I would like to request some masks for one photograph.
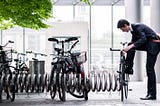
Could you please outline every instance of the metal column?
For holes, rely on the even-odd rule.
[[[143,10],[142,12],[143,8],[143,0],[125,0],[125,15],[127,16],[125,16],[127,20],[128,20],[132,23],[142,22],[142,14]],[[134,69],[133,67],[134,71],[134,74],[132,78],[132,80],[137,81],[142,81],[143,79],[142,75],[143,69],[141,68],[146,66],[143,66],[142,61],[142,52],[138,51],[137,51],[135,56],[134,63]]]

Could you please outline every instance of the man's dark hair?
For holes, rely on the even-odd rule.
[[[120,19],[117,24],[117,28],[121,28],[124,27],[125,23],[126,25],[130,25],[130,24],[127,20],[123,19]]]

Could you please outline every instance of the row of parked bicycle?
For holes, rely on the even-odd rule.
[[[19,64],[20,63],[18,59],[15,59],[16,65],[17,66],[11,66],[11,64],[12,58],[9,58],[8,55],[9,52],[3,49],[10,43],[13,43],[13,41],[8,41],[4,46],[0,46],[0,101],[2,101],[2,94],[6,92],[6,98],[12,100],[10,101],[14,101],[15,97],[15,93],[20,92],[42,92],[46,89],[48,91],[50,91],[51,97],[52,98],[54,98],[56,91],[58,91],[60,99],[64,102],[66,100],[65,95],[66,92],[69,92],[74,96],[73,92],[75,88],[73,84],[73,80],[77,81],[78,86],[79,84],[79,94],[83,93],[83,95],[78,95],[78,97],[85,97],[86,101],[88,98],[88,91],[86,85],[86,81],[84,71],[83,63],[87,60],[86,56],[86,52],[81,52],[71,53],[71,51],[79,41],[77,37],[72,37],[67,39],[59,41],[58,39],[54,38],[50,38],[47,40],[55,42],[58,44],[62,44],[60,48],[53,48],[56,53],[53,57],[53,61],[51,64],[52,66],[51,73],[47,74],[41,74],[37,73],[37,74],[30,73],[29,69],[25,63]],[[71,47],[70,51],[65,51],[64,44],[65,43],[72,42],[70,41],[75,41]],[[35,65],[34,69],[37,70],[37,68]],[[12,49],[9,53],[13,53]],[[32,59],[36,62],[38,61],[34,59]],[[22,54],[17,54],[20,55],[24,55]],[[25,53],[29,53],[31,52],[27,52]],[[80,85],[84,84],[83,85],[83,86]],[[73,78],[75,77],[76,79]]]
[[[66,101],[66,93],[70,93],[73,96],[79,98],[83,98],[88,101],[88,94],[90,90],[95,91],[112,91],[116,91],[116,90],[120,91],[120,88],[119,79],[117,75],[113,73],[111,73],[107,71],[98,72],[98,73],[95,71],[91,71],[88,76],[85,73],[83,62],[84,64],[87,60],[87,57],[86,52],[72,52],[72,50],[76,45],[79,41],[77,37],[71,37],[64,40],[59,40],[55,38],[49,38],[48,40],[57,44],[61,44],[61,47],[57,48],[55,46],[54,51],[56,52],[53,56],[53,58],[51,64],[52,67],[50,73],[46,74],[46,73],[42,74],[38,73],[35,74],[30,72],[29,68],[24,63],[18,66],[19,60],[16,60],[17,62],[16,66],[11,66],[10,63],[12,59],[8,59],[7,55],[7,51],[3,50],[4,47],[8,44],[14,42],[10,41],[5,45],[0,47],[0,102],[2,102],[4,92],[6,95],[6,99],[13,101],[15,100],[15,94],[21,92],[31,93],[35,92],[37,93],[47,91],[45,92],[50,92],[50,95],[53,100],[57,93],[58,94],[61,101]],[[69,50],[64,49],[64,44],[69,42],[73,42]],[[37,69],[36,64],[34,68],[36,71]],[[35,63],[39,60],[34,59]]]

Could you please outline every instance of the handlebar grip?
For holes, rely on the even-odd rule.
[[[70,42],[71,41],[78,40],[78,38],[76,37],[71,37],[67,39],[66,38],[65,42]]]
[[[59,42],[58,39],[54,38],[48,38],[48,41],[58,42],[57,43]]]
[[[121,51],[123,50],[119,49],[110,48],[110,51]]]
[[[41,56],[48,56],[45,54],[41,54]]]
[[[32,51],[26,51],[26,53],[32,53]]]
[[[14,43],[14,41],[9,40],[8,42],[10,43]]]

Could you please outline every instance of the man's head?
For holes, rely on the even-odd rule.
[[[124,32],[129,32],[130,28],[130,24],[127,20],[123,19],[120,19],[117,24],[117,28],[119,28]]]

